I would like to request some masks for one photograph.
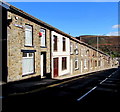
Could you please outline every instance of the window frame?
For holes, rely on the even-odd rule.
[[[27,47],[33,47],[33,26],[29,24],[25,24],[25,35],[24,46]],[[27,39],[26,32],[26,31],[30,31],[31,33],[31,44],[29,44],[25,41],[27,41],[26,37]],[[31,31],[29,28],[27,30],[26,26],[31,27]]]
[[[33,59],[33,71],[31,72],[23,73],[23,71],[22,72],[22,76],[30,75],[35,74],[35,53],[33,52],[22,52],[22,59]],[[28,54],[25,56],[23,56],[24,54]],[[32,56],[29,55],[32,54]],[[21,63],[23,64],[23,62]],[[23,70],[23,68],[21,69]],[[22,66],[23,66],[24,65],[22,65]]]
[[[73,44],[74,43],[70,42],[70,54],[73,54]]]
[[[40,43],[40,47],[45,48],[46,48],[47,45],[45,44],[47,43],[46,40],[46,29],[42,28],[41,27],[40,32],[43,33],[41,31],[42,29],[44,32],[44,37],[43,34],[42,35],[40,38]],[[42,41],[41,40],[44,39],[44,45],[41,44]]]
[[[55,35],[53,35],[53,52],[57,52],[58,51],[58,36]],[[56,41],[55,41],[55,38],[56,38]],[[55,47],[55,46],[57,46]],[[56,45],[55,44],[56,44]]]
[[[62,57],[62,71],[67,70],[67,57]],[[64,62],[64,60],[65,60],[65,61]],[[64,66],[64,64],[65,64],[65,65]]]
[[[78,62],[78,58],[75,58],[75,70],[78,70],[79,68]],[[76,65],[77,63],[77,67]]]
[[[84,59],[84,69],[88,69],[87,66],[87,59]]]
[[[62,48],[63,52],[67,51],[66,50],[66,38],[64,36],[62,39],[63,50]]]
[[[78,55],[79,53],[78,48],[78,44],[77,42],[75,46],[76,50],[75,48],[75,54]]]

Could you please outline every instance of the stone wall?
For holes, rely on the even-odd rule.
[[[34,22],[30,21],[29,19],[23,18],[23,17],[10,12],[8,12],[8,19],[12,19],[12,21],[8,27],[7,28],[7,39],[8,45],[7,43],[8,49],[7,47],[8,55],[8,76],[7,78],[8,82],[11,81],[21,80],[24,79],[37,76],[40,76],[40,54],[42,51],[46,52],[47,56],[45,57],[47,58],[46,63],[47,73],[50,73],[50,33],[49,29],[45,28],[47,33],[46,35],[47,41],[47,47],[45,48],[41,48],[40,45],[40,38],[38,34],[39,34],[40,28],[44,28],[44,27],[39,25]],[[22,73],[22,54],[21,50],[36,50],[35,55],[35,73],[31,75],[23,76]],[[29,24],[33,26],[33,46],[31,47],[25,47],[24,42],[25,44],[25,24]]]

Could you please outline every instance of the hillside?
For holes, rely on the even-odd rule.
[[[106,53],[112,56],[113,57],[120,57],[120,36],[98,36],[98,46],[99,50],[101,50]],[[97,48],[97,36],[93,35],[82,35],[84,36],[75,37],[78,39],[86,43],[87,43],[92,46],[96,48]]]

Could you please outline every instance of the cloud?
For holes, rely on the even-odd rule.
[[[120,31],[115,31],[117,32],[111,32],[106,35],[108,36],[120,36]]]
[[[118,25],[113,25],[112,28],[120,28],[120,27],[119,23]]]

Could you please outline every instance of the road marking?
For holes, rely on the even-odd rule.
[[[76,100],[79,101],[81,100],[90,93],[98,87],[96,86],[94,87],[86,93]]]
[[[80,101],[89,94],[97,88],[99,86],[96,86],[94,87],[86,93],[77,99],[77,101]],[[107,80],[108,78],[109,76],[109,78],[117,72],[119,70],[117,70],[111,74],[106,78],[99,83],[100,84],[101,84]]]
[[[105,79],[98,84],[101,84],[107,80],[109,78],[107,78]]]

